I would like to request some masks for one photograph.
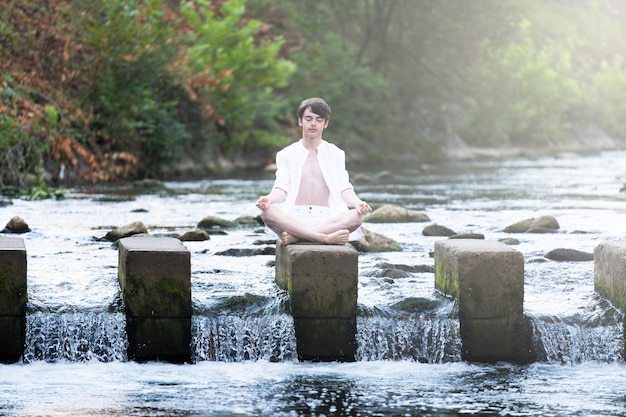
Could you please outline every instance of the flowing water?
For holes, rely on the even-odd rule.
[[[139,364],[126,359],[125,319],[117,277],[117,250],[111,243],[99,240],[111,229],[141,220],[153,235],[174,236],[195,228],[200,219],[211,214],[228,220],[256,215],[255,199],[270,190],[272,173],[251,177],[165,183],[163,187],[138,189],[128,186],[72,189],[65,200],[27,201],[18,199],[0,209],[0,224],[19,214],[33,230],[23,235],[28,255],[28,301],[26,350],[20,363],[0,366],[0,416],[455,416],[459,415],[564,416],[626,416],[626,366],[624,362],[623,315],[593,291],[593,262],[554,262],[543,257],[550,249],[567,248],[590,252],[600,243],[626,237],[626,194],[619,191],[626,182],[626,152],[607,152],[596,155],[461,163],[430,170],[403,170],[379,177],[375,171],[354,173],[370,179],[354,181],[358,194],[373,205],[390,203],[426,213],[432,221],[461,233],[482,233],[486,239],[517,238],[525,260],[525,313],[531,320],[541,361],[525,366],[506,364],[475,364],[462,362],[455,304],[435,291],[432,252],[437,237],[422,236],[422,228],[429,223],[389,224],[364,223],[366,228],[397,240],[403,251],[359,254],[358,360],[353,363],[300,363],[297,359],[292,318],[285,313],[287,295],[274,284],[273,254],[233,256],[225,251],[262,249],[272,244],[257,226],[233,228],[206,241],[183,243],[191,251],[193,316],[192,323],[192,363],[180,365],[155,362]],[[558,233],[509,235],[502,230],[513,222],[542,215],[556,216],[561,227]]]

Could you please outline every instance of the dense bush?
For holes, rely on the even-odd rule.
[[[289,0],[109,0],[10,0],[0,11],[0,150],[7,161],[0,166],[0,186],[43,178],[44,168],[55,179],[102,181],[159,175],[183,157],[216,169],[222,161],[245,160],[249,166],[265,164],[278,148],[298,135],[294,109],[303,98],[314,96],[326,97],[333,110],[328,138],[350,150],[349,157],[370,163],[404,160],[410,163],[435,160],[452,137],[479,146],[542,146],[565,138],[577,127],[595,126],[616,137],[625,137],[626,75],[622,29],[626,8],[618,1],[579,0],[569,5],[557,0],[498,0],[434,2],[430,0],[319,0],[313,3]]]

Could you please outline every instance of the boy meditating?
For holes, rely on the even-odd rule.
[[[328,127],[331,110],[327,103],[319,98],[308,98],[301,103],[297,112],[298,124],[302,129],[302,138],[278,152],[276,156],[276,180],[270,193],[258,199],[256,205],[261,211],[261,217],[267,227],[278,235],[285,246],[301,241],[341,245],[362,238],[360,228],[365,214],[371,211],[371,207],[357,196],[349,180],[349,176],[345,166],[345,152],[322,138],[323,131]]]

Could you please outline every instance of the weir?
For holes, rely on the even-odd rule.
[[[533,319],[531,325],[520,309],[523,299],[523,263],[518,252],[499,242],[451,240],[435,243],[436,288],[457,298],[459,321],[447,314],[440,317],[413,314],[394,317],[387,315],[358,317],[357,298],[358,252],[348,247],[304,244],[277,246],[275,283],[289,292],[288,313],[272,307],[273,313],[246,317],[227,315],[192,317],[189,252],[178,239],[141,236],[121,239],[119,249],[119,280],[124,294],[125,312],[78,312],[74,313],[26,312],[26,250],[22,239],[0,237],[0,290],[14,298],[2,295],[0,346],[3,362],[46,360],[88,361],[161,360],[176,362],[265,360],[278,361],[301,360],[323,361],[390,360],[407,359],[432,363],[462,360],[483,362],[504,361],[561,360],[565,362],[606,357],[624,347],[612,325],[582,331],[573,323]],[[626,278],[626,241],[599,244],[595,252],[595,289],[623,310]],[[614,340],[615,347],[599,345],[603,340]],[[529,340],[534,336],[536,349],[545,351],[535,353]]]

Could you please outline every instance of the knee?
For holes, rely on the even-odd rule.
[[[268,216],[268,210],[262,210],[260,214],[260,217],[262,221],[266,224],[267,224],[270,218],[270,216]]]
[[[262,210],[260,216],[263,221],[266,225],[271,224],[275,221],[276,217],[276,209],[271,206],[265,210]]]
[[[357,228],[361,226],[364,220],[364,215],[359,213],[356,209],[353,209],[353,215],[354,227]]]

